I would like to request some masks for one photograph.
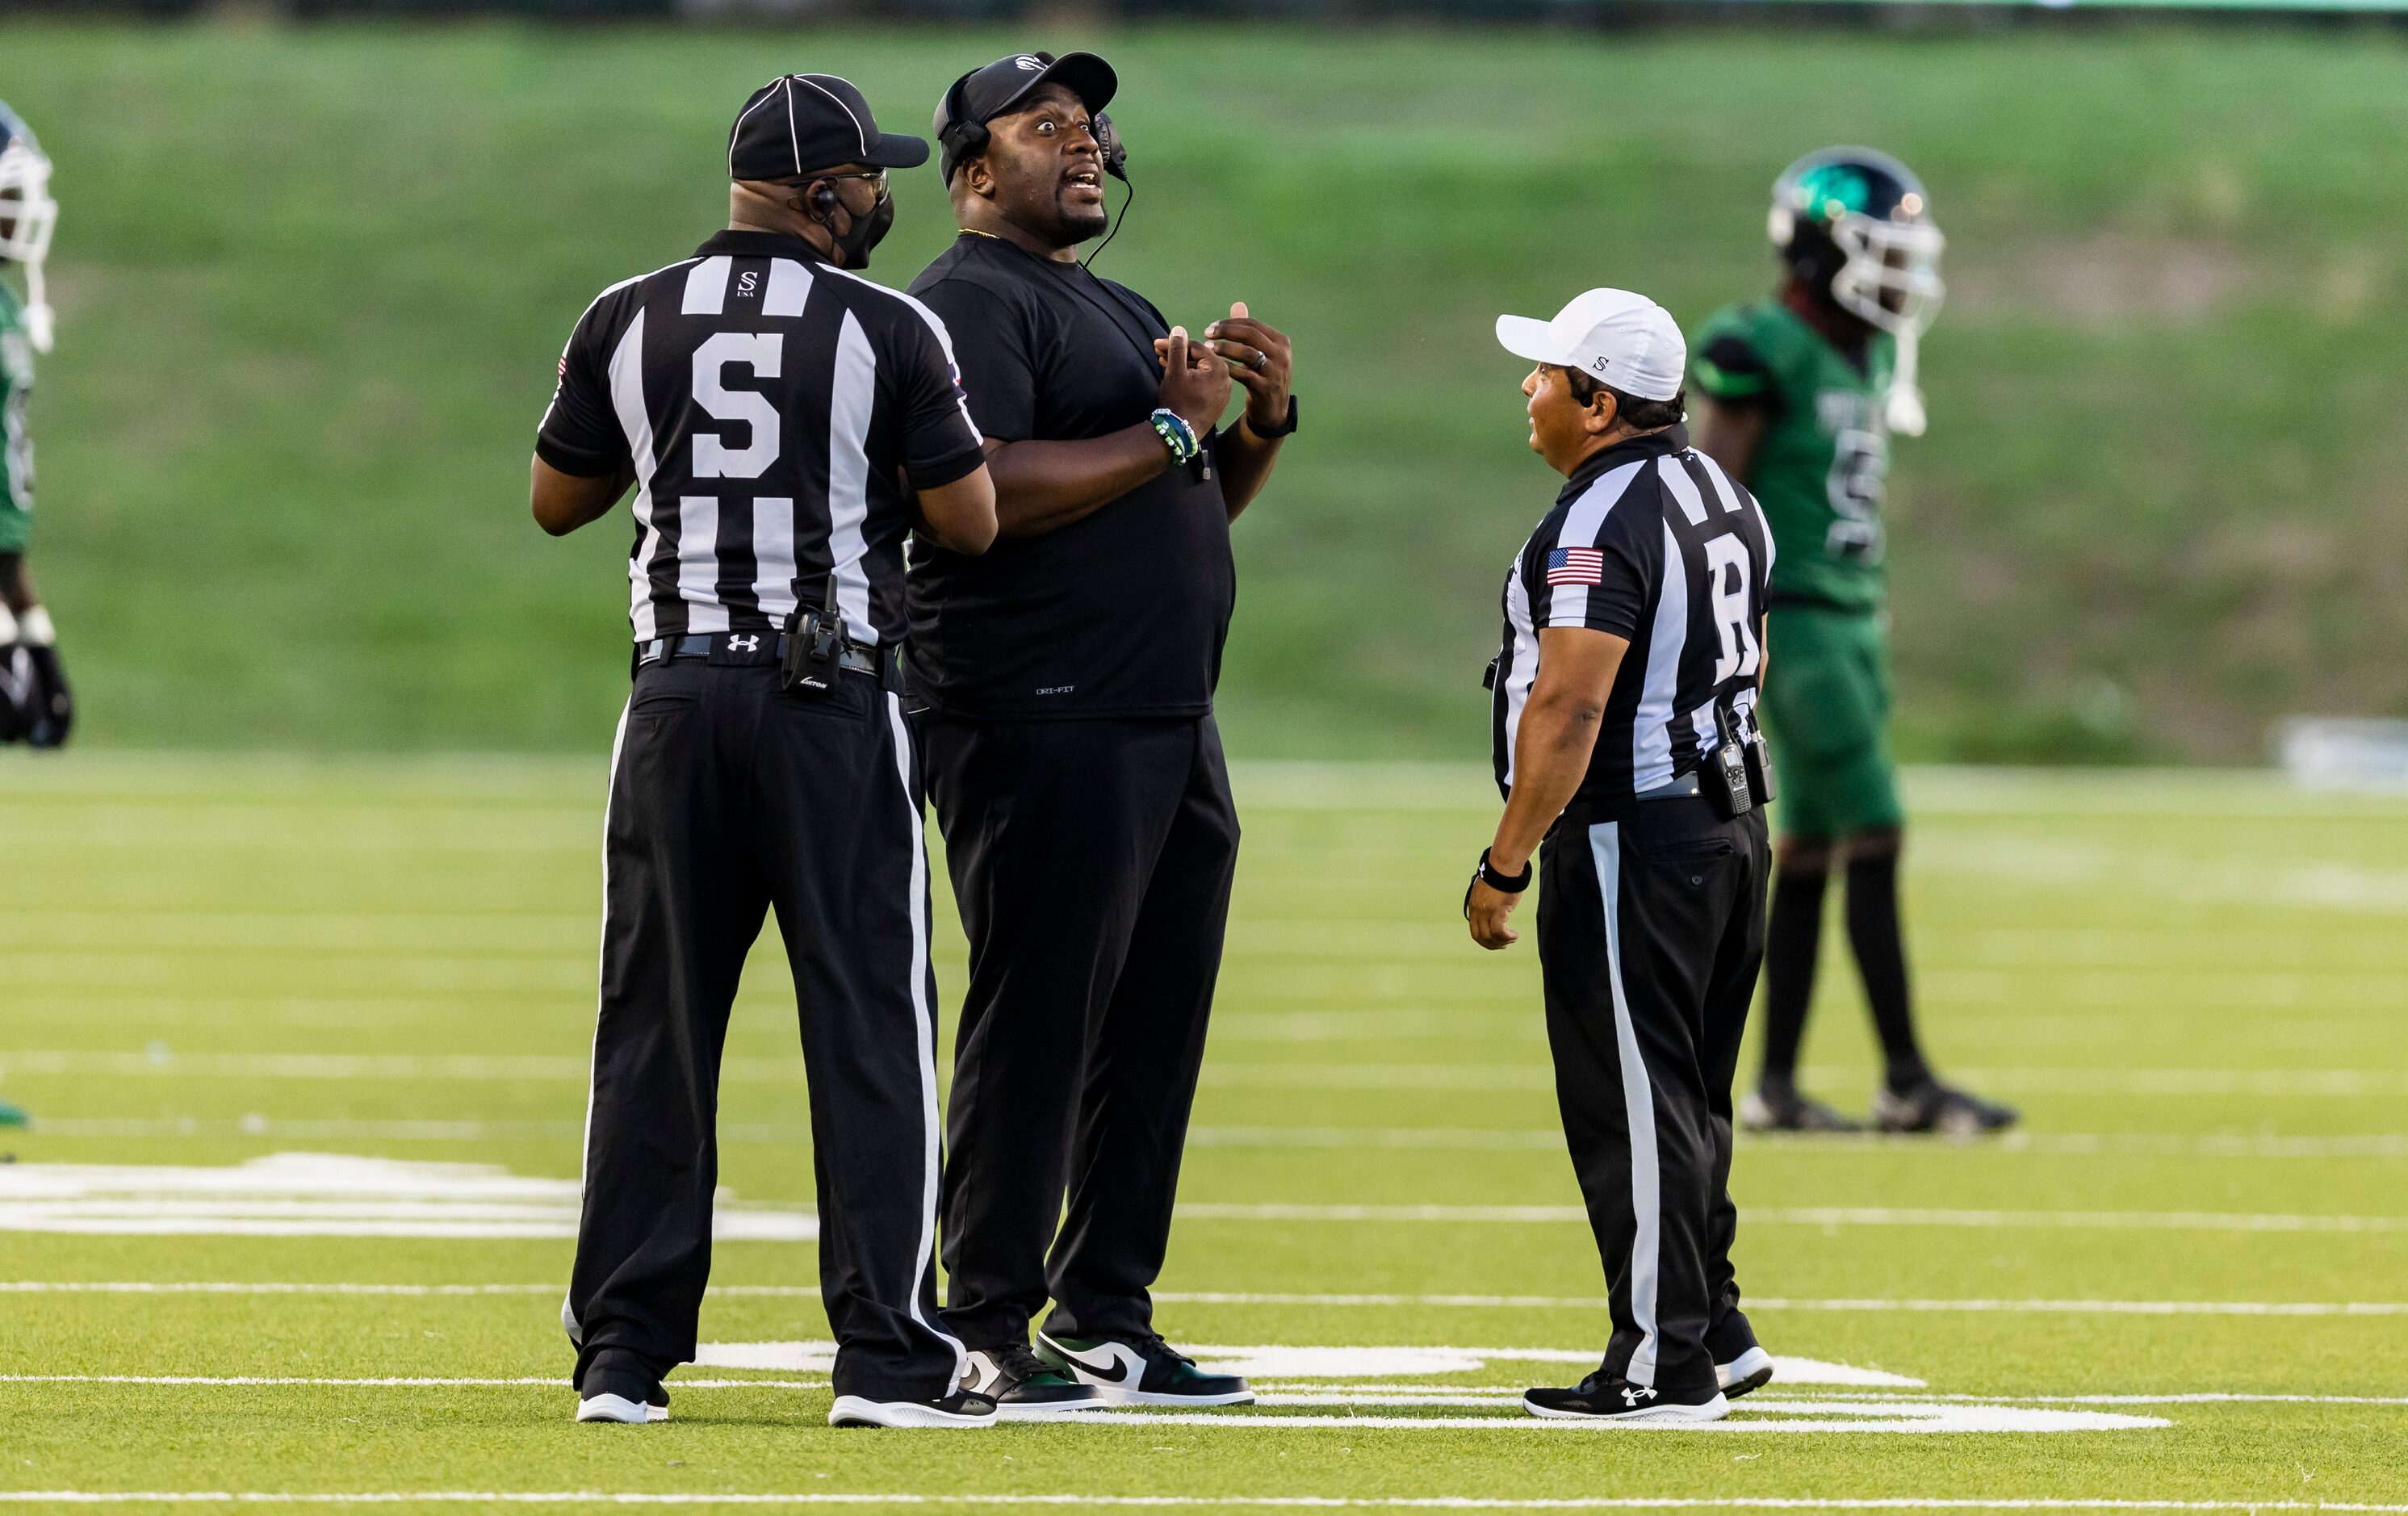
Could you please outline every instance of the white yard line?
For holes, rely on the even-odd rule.
[[[1693,1497],[1609,1496],[1532,1498],[1469,1496],[1164,1495],[829,1492],[715,1494],[587,1492],[488,1491],[271,1492],[0,1491],[0,1502],[14,1504],[471,1504],[688,1506],[809,1506],[1064,1507],[1208,1509],[1607,1510],[1764,1509],[1859,1511],[1967,1511],[1998,1510],[2216,1512],[2298,1511],[2399,1516],[2408,1504],[2285,1500],[2204,1501],[2063,1497]]]
[[[1755,1224],[2209,1231],[2250,1233],[2384,1234],[2408,1232],[2408,1217],[2386,1216],[2115,1211],[2025,1211],[1871,1207],[1787,1208],[1741,1208],[1740,1221]],[[1215,1221],[1445,1223],[1586,1223],[1584,1208],[1563,1206],[1360,1205],[1194,1203],[1176,1208],[1182,1219]]]
[[[2243,1159],[2408,1158],[2408,1134],[2385,1133],[2335,1136],[2184,1136],[2141,1133],[2017,1133],[1973,1143],[1936,1142],[1923,1136],[1790,1137],[1740,1136],[1742,1149],[1798,1154],[1878,1151],[1933,1155],[1954,1162],[1969,1156],[2173,1156]],[[1262,1149],[1388,1149],[1477,1151],[1512,1151],[1561,1153],[1566,1142],[1560,1128],[1511,1129],[1391,1127],[1197,1126],[1190,1129],[1187,1141],[1193,1147]]]
[[[1991,1408],[2075,1406],[2283,1405],[2408,1407],[2408,1396],[2333,1395],[2239,1392],[2001,1395],[1938,1394],[1920,1390],[1894,1394],[1817,1394],[1810,1400],[1756,1399],[1747,1409],[1871,1415],[1921,1406]],[[570,1380],[561,1376],[477,1377],[454,1376],[248,1376],[68,1374],[0,1374],[0,1384],[80,1384],[191,1388],[297,1387],[410,1389],[448,1387],[571,1389]],[[1487,1408],[1518,1400],[1526,1387],[1510,1385],[1418,1386],[1401,1384],[1282,1386],[1259,1380],[1256,1405],[1264,1407],[1359,1406]],[[671,1393],[738,1390],[816,1391],[829,1388],[829,1380],[785,1378],[709,1379],[678,1377],[666,1381]],[[1097,1411],[1112,1421],[1192,1420],[1203,1425],[1227,1422],[1244,1413],[1222,1411]],[[1255,1417],[1249,1420],[1316,1426],[1321,1421]],[[1595,1352],[1553,1354],[1555,1360],[1589,1362]],[[1388,1418],[1388,1422],[1431,1424],[1426,1418]],[[1496,1356],[1530,1358],[1527,1352]]]
[[[1855,1313],[1918,1313],[2373,1318],[2408,1316],[2408,1302],[2175,1301],[2028,1298],[1803,1298],[1750,1296],[1748,1310]],[[410,1296],[555,1295],[558,1282],[430,1284],[345,1281],[0,1280],[0,1294],[211,1294]],[[1159,1303],[1189,1305],[1604,1310],[1608,1302],[1601,1296],[1479,1294],[1398,1294],[1154,1291],[1151,1297]],[[708,1289],[713,1298],[818,1298],[822,1292],[816,1283],[785,1285],[718,1284]]]
[[[455,1055],[176,1051],[162,1048],[140,1051],[36,1050],[0,1051],[0,1073],[36,1075],[130,1075],[318,1080],[583,1080],[589,1071],[582,1058],[544,1054],[459,1054]],[[2408,1094],[2408,1070],[2351,1068],[2267,1069],[2188,1068],[1968,1067],[1951,1070],[1968,1082],[2013,1094],[2366,1097]],[[1469,1090],[1553,1089],[1553,1067],[1543,1063],[1315,1064],[1223,1061],[1206,1065],[1204,1082],[1228,1088],[1464,1089]],[[723,1079],[802,1082],[801,1058],[736,1056],[724,1061]],[[1806,1070],[1814,1080],[1871,1078],[1866,1071],[1817,1068]]]
[[[2408,1317],[2408,1302],[2175,1301],[2028,1298],[1803,1298],[1750,1296],[1748,1309],[1856,1313],[2079,1314],[2272,1317]],[[0,1280],[0,1294],[298,1294],[384,1296],[550,1295],[559,1294],[558,1282],[430,1284],[345,1281]],[[1154,1291],[1151,1298],[1165,1304],[1206,1305],[1603,1310],[1605,1297],[1486,1294],[1405,1294]],[[818,1298],[822,1292],[814,1282],[790,1285],[719,1284],[709,1287],[710,1296],[736,1298]]]

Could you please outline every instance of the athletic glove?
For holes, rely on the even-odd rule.
[[[72,692],[54,644],[27,647],[34,684],[33,721],[23,739],[33,748],[56,749],[65,744],[73,725],[75,711]]]
[[[13,640],[0,646],[0,745],[25,739],[36,724],[38,695],[36,673],[30,650]]]

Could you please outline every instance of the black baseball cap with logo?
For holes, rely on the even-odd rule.
[[[880,133],[864,95],[849,81],[829,74],[788,74],[752,93],[731,128],[727,163],[732,180],[781,180],[852,163],[884,168],[910,168],[924,163],[929,155],[928,142],[916,136]]]
[[[1058,56],[1041,51],[1007,56],[965,75],[940,98],[932,127],[942,148],[941,173],[949,182],[961,158],[972,154],[949,138],[955,123],[968,122],[982,126],[999,117],[1012,114],[1029,95],[1045,83],[1057,82],[1070,90],[1093,113],[1104,110],[1117,92],[1117,74],[1106,61],[1094,53],[1073,52]]]

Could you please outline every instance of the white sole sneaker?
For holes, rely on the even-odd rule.
[[[854,1395],[838,1395],[827,1417],[830,1426],[869,1426],[896,1428],[972,1429],[993,1427],[999,1418],[993,1409],[978,1414],[953,1413],[927,1404],[913,1402],[880,1402]]]
[[[1742,1396],[1764,1386],[1774,1378],[1774,1366],[1770,1355],[1759,1346],[1753,1347],[1727,1365],[1716,1365],[1718,1386],[1729,1399]]]
[[[1719,1393],[1710,1402],[1697,1406],[1668,1404],[1608,1415],[1600,1415],[1539,1407],[1526,1399],[1522,1403],[1526,1413],[1543,1419],[1586,1422],[1606,1425],[1651,1423],[1704,1423],[1723,1420],[1730,1414],[1728,1399]]]
[[[667,1406],[648,1406],[612,1394],[603,1394],[580,1400],[576,1418],[578,1423],[609,1423],[634,1424],[666,1422],[670,1417]]]

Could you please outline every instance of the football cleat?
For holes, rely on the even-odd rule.
[[[1719,1388],[1665,1392],[1606,1374],[1600,1369],[1571,1388],[1533,1388],[1526,1393],[1523,1403],[1527,1413],[1545,1419],[1595,1421],[1626,1423],[1701,1423],[1722,1420],[1730,1413],[1728,1400]]]
[[[1955,1137],[1970,1137],[1999,1131],[2020,1121],[2020,1113],[2014,1108],[1985,1100],[1961,1089],[1928,1080],[1901,1094],[1883,1089],[1874,1095],[1873,1117],[1879,1131],[1895,1134],[1933,1134]]]
[[[996,1402],[983,1395],[958,1390],[935,1401],[878,1401],[856,1395],[839,1395],[835,1399],[828,1416],[829,1424],[834,1427],[868,1426],[894,1428],[968,1429],[995,1426],[998,1420]]]
[[[1774,1366],[1771,1357],[1759,1346],[1752,1346],[1728,1363],[1716,1363],[1717,1384],[1727,1399],[1736,1399],[1764,1386],[1774,1378]]]
[[[963,1389],[996,1401],[997,1417],[1002,1420],[1040,1420],[1098,1409],[1107,1403],[1099,1390],[1045,1364],[1025,1342],[1012,1342],[969,1352]]]
[[[1060,1337],[1039,1332],[1037,1356],[1044,1363],[1096,1389],[1105,1404],[1160,1406],[1224,1406],[1252,1404],[1255,1397],[1248,1382],[1240,1376],[1206,1374],[1198,1370],[1192,1359],[1171,1348],[1158,1334],[1149,1333],[1131,1340]]]
[[[1793,1088],[1785,1091],[1759,1087],[1743,1094],[1740,1107],[1740,1121],[1746,1130],[1756,1133],[1828,1134],[1850,1134],[1864,1131],[1862,1124],[1828,1105]]]

